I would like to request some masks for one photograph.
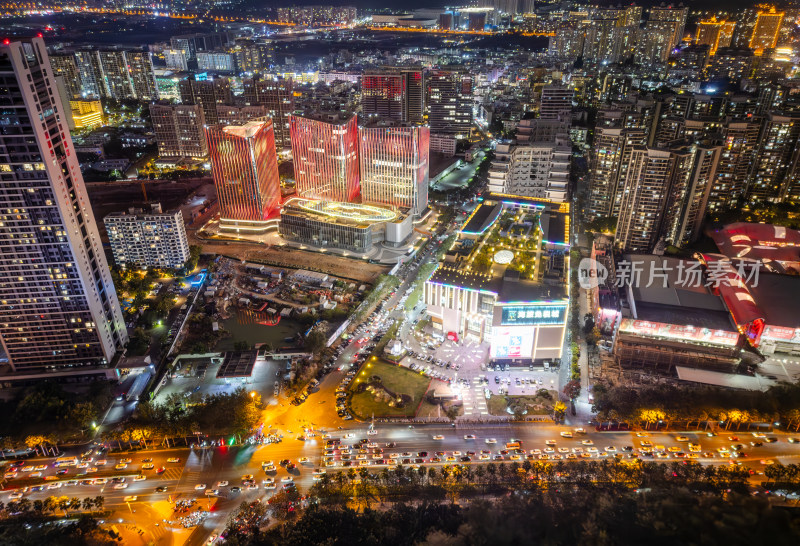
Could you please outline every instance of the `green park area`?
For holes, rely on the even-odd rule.
[[[519,418],[535,415],[552,415],[554,406],[557,400],[557,396],[555,392],[544,389],[540,389],[535,395],[520,395],[516,396],[500,395],[492,395],[487,402],[487,406],[488,410],[491,415],[514,415]]]
[[[377,357],[372,357],[362,365],[350,387],[349,407],[353,415],[362,420],[367,420],[376,417],[413,417],[430,383],[430,378],[409,369],[392,364]]]

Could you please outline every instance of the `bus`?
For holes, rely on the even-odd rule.
[[[64,467],[75,466],[78,464],[78,459],[74,456],[70,456],[64,457],[57,458],[54,465],[58,468]]]

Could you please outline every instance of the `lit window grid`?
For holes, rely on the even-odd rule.
[[[251,137],[246,138],[228,133],[223,126],[206,127],[206,135],[209,143],[213,177],[217,191],[221,218],[235,220],[260,221],[266,220],[279,210],[281,194],[274,135],[272,122],[268,121]]]

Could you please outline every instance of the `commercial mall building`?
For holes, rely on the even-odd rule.
[[[565,338],[569,299],[568,288],[569,264],[568,260],[569,204],[544,200],[494,196],[478,206],[464,224],[456,240],[424,287],[424,298],[434,329],[443,335],[449,334],[490,344],[490,355],[493,361],[513,364],[536,363],[540,365],[561,359]]]

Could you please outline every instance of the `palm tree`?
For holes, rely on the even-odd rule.
[[[52,496],[48,496],[43,502],[43,510],[50,512],[55,512],[57,507],[56,498]]]
[[[68,497],[64,496],[58,498],[56,502],[57,503],[57,507],[63,511],[65,516],[67,515],[67,511],[70,502]]]
[[[94,500],[90,497],[85,497],[82,502],[82,506],[85,511],[90,511],[94,505]]]
[[[95,508],[99,510],[103,508],[104,502],[105,500],[103,496],[98,496],[94,498],[94,504]]]

